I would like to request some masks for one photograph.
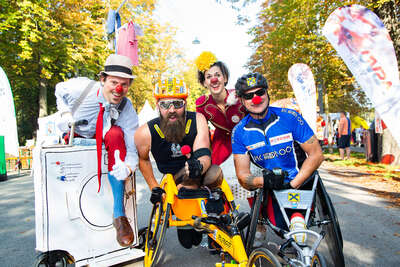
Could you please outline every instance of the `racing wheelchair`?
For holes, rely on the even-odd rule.
[[[216,267],[225,266],[238,266],[242,267],[247,266],[281,266],[278,260],[270,251],[265,248],[250,249],[246,251],[243,240],[243,229],[248,225],[250,218],[248,213],[239,213],[234,201],[232,193],[227,182],[223,178],[221,185],[217,188],[212,190],[204,188],[197,189],[195,193],[188,194],[182,189],[178,190],[172,174],[165,174],[159,186],[165,190],[165,198],[153,206],[148,226],[144,243],[145,250],[144,265],[146,267],[156,266],[159,260],[167,229],[172,226],[181,227],[185,227],[189,226],[200,232],[205,233],[221,247],[221,262],[216,263]],[[229,207],[229,211],[225,214],[219,215],[212,213],[208,213],[206,208],[207,202],[217,197],[215,196],[222,196]],[[226,262],[226,252],[234,259],[230,262]]]
[[[324,256],[317,250],[322,240],[325,239],[328,247],[329,253],[333,262],[334,266],[345,266],[343,251],[343,241],[339,224],[333,205],[320,177],[317,171],[303,184],[300,190],[288,189],[290,190],[270,190],[266,192],[262,189],[257,189],[254,193],[254,201],[251,210],[251,221],[246,233],[246,249],[249,250],[253,246],[256,230],[258,224],[265,225],[272,229],[284,242],[279,245],[270,241],[268,245],[274,245],[278,252],[278,256],[289,266],[302,266],[323,267],[327,266]],[[272,198],[276,201],[281,212],[287,228],[284,229],[273,224],[266,214],[265,208],[267,204]],[[304,219],[306,225],[305,229],[290,230],[290,223],[288,213],[299,211],[305,214]],[[301,241],[296,239],[299,235],[307,238]],[[283,172],[279,169],[274,169],[273,172]],[[268,194],[272,194],[269,199]]]

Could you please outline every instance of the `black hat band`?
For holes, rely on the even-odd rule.
[[[103,71],[108,72],[122,72],[127,74],[132,75],[132,70],[126,67],[118,65],[107,65],[109,66],[105,66],[105,70]]]

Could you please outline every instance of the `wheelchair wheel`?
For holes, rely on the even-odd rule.
[[[262,189],[254,191],[256,192],[254,197],[252,209],[251,207],[251,218],[250,225],[248,226],[246,238],[246,247],[245,247],[247,254],[249,254],[253,246],[256,231],[258,222],[258,220],[260,213],[260,208],[262,199],[263,191]]]
[[[246,266],[251,267],[260,267],[275,266],[279,267],[281,265],[278,260],[270,251],[265,248],[256,248],[258,249],[253,250],[249,257],[248,265]]]
[[[147,231],[148,227],[143,227],[138,230],[138,246],[136,248],[140,249],[144,251],[145,249],[145,244]]]
[[[326,267],[327,265],[325,259],[322,254],[321,254],[317,251],[313,257],[311,261],[311,267]]]
[[[330,223],[322,225],[322,230],[326,232],[325,239],[328,246],[328,249],[333,261],[335,266],[345,266],[343,251],[343,241],[339,224],[333,205],[329,196],[325,189],[325,188],[320,178],[319,180],[315,203],[318,214],[319,220],[326,220]]]
[[[168,221],[171,207],[168,203],[165,210],[163,210],[163,203],[158,203],[154,206],[150,217],[149,226],[146,233],[145,250],[145,255],[144,262],[146,267],[156,266],[160,253],[165,237],[165,233],[168,225]]]

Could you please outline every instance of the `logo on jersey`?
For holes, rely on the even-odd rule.
[[[171,157],[178,157],[182,156],[181,150],[181,146],[178,144],[172,143],[171,146],[171,150],[172,154]]]
[[[277,136],[269,138],[270,143],[272,146],[288,142],[293,141],[293,138],[291,133],[286,133],[288,134],[284,134]]]
[[[248,151],[253,150],[266,145],[264,141],[263,141],[247,146],[246,147]]]

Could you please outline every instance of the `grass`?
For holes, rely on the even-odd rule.
[[[326,148],[324,152],[325,161],[339,167],[348,167],[355,168],[362,172],[365,172],[390,179],[391,178],[396,178],[400,179],[400,172],[395,170],[400,168],[399,166],[387,165],[387,164],[367,162],[364,153],[360,152],[351,152],[349,160],[341,160],[339,153],[337,148],[334,148],[331,154]]]

